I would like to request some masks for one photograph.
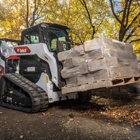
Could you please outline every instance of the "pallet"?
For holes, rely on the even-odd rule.
[[[62,90],[62,94],[72,93],[77,92],[82,92],[86,91],[91,90],[102,88],[106,88],[118,86],[124,86],[122,85],[132,84],[138,82],[140,82],[140,77],[124,77],[122,78],[118,78],[111,80],[99,81],[95,82],[87,83],[80,85],[68,87],[63,87]]]

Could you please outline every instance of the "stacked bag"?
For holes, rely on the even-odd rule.
[[[71,86],[75,86],[83,84],[96,82],[108,80],[112,80],[120,78],[131,77],[139,77],[140,75],[138,71],[138,66],[135,53],[133,52],[133,48],[131,44],[129,44],[101,37],[101,38],[90,40],[83,43],[85,44],[78,46],[76,46],[72,49],[67,51],[61,52],[58,55],[58,60],[63,64],[63,68],[61,71],[61,75],[66,81],[67,86],[69,87]]]

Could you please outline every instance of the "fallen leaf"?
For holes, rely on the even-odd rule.
[[[20,135],[20,139],[24,138],[23,137],[23,135]]]
[[[46,113],[42,113],[43,116],[54,116],[54,114],[48,112]]]

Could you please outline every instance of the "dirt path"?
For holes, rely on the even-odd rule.
[[[71,102],[63,102],[55,104],[51,107],[46,112],[33,114],[28,114],[0,107],[0,140],[16,140],[20,139],[29,140],[132,140],[130,139],[136,140],[140,140],[140,136],[139,115],[136,119],[138,121],[135,121],[128,116],[135,117],[132,115],[137,108],[138,102],[124,103],[116,101],[100,99],[96,102],[92,100],[90,103],[80,106],[82,105],[75,104]],[[129,111],[124,110],[129,107]]]

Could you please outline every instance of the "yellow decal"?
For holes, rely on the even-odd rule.
[[[13,91],[9,91],[10,94],[13,94]]]
[[[49,78],[50,77],[46,76],[46,83],[49,83]]]

